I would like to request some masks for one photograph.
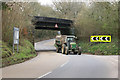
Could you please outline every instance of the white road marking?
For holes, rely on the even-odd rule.
[[[67,62],[61,65],[60,67],[62,67],[68,63],[70,61],[67,61]]]
[[[41,78],[53,72],[51,71],[47,73],[37,78]]]
[[[47,73],[37,78],[41,78],[53,72],[51,71]],[[60,67],[62,67],[68,63],[70,61],[67,61],[67,62],[61,65]],[[37,79],[36,78],[36,80],[37,80]]]

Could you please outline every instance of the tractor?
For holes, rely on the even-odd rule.
[[[55,41],[56,51],[57,53],[62,52],[62,54],[66,54],[67,55],[71,53],[81,55],[81,47],[79,47],[76,43],[76,39],[78,38],[72,35],[57,35]]]

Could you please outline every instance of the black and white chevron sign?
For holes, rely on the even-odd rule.
[[[111,36],[109,35],[94,35],[93,37],[92,35],[90,41],[93,42],[111,42]]]

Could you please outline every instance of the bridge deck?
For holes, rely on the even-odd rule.
[[[57,18],[45,17],[38,16],[34,16],[33,20],[32,18],[32,22],[34,25],[47,26],[55,26],[55,24],[56,24],[61,27],[70,27],[73,23],[73,21],[72,20],[62,19]]]

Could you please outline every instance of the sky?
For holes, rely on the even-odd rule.
[[[51,5],[52,4],[52,0],[37,0],[43,5]]]
[[[51,5],[53,3],[51,2],[55,0],[38,0],[38,2],[39,2],[43,5]],[[93,0],[94,1],[99,2],[105,2],[108,1],[106,2],[111,1],[120,1],[118,0]],[[79,2],[77,1],[82,2],[87,2],[87,3],[92,0],[74,0],[72,1],[77,2],[75,1]],[[63,1],[65,0],[61,0]],[[56,0],[56,1],[57,1],[58,0]],[[68,1],[69,1],[70,0],[68,0]]]

